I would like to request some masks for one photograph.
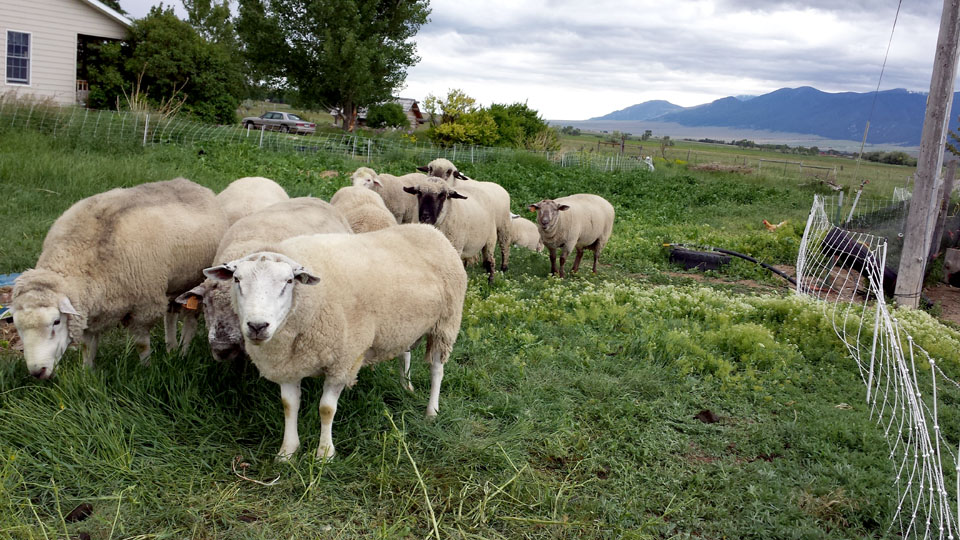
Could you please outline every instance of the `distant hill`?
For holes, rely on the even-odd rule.
[[[645,119],[690,126],[713,126],[809,134],[832,139],[861,141],[874,98],[874,93],[826,93],[811,87],[781,89],[746,100],[741,97],[726,97],[697,107],[681,108]],[[876,97],[876,107],[872,117],[867,143],[919,146],[927,94],[899,89],[881,91]],[[960,93],[954,95],[950,127],[956,130],[959,123],[957,117],[960,112]],[[607,119],[613,115],[655,102],[646,102],[600,118]]]
[[[613,112],[601,117],[592,118],[589,120],[619,120],[630,121],[649,120],[671,112],[682,110],[683,107],[664,100],[653,100],[631,106],[624,109]]]

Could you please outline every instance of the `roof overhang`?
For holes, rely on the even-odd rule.
[[[101,12],[105,15],[128,28],[132,27],[132,21],[117,11],[111,8],[98,0],[80,0]]]

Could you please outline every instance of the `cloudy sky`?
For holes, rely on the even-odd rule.
[[[897,0],[569,0],[432,0],[430,22],[422,27],[416,39],[421,62],[410,70],[401,96],[421,99],[429,93],[444,96],[449,88],[460,88],[483,104],[525,101],[548,119],[584,120],[648,100],[663,99],[687,107],[731,95],[758,95],[784,87],[811,86],[830,92],[875,90],[898,6]],[[941,0],[906,0],[902,5],[881,87],[928,91],[942,6]],[[156,0],[119,0],[132,17],[142,17]],[[177,0],[165,4],[181,7]]]

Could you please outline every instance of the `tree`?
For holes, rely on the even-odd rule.
[[[641,141],[646,141],[650,139],[652,136],[652,130],[646,129],[648,130],[645,130],[641,137]]]
[[[120,6],[119,0],[101,0],[104,4],[118,12],[125,15],[128,13]]]
[[[403,106],[397,103],[386,103],[369,106],[367,116],[367,125],[373,128],[390,127],[399,127],[397,128],[409,127],[409,120],[403,110]]]
[[[407,68],[419,61],[412,38],[426,21],[429,13],[428,0],[241,0],[237,28],[248,59],[255,65],[260,76],[272,79],[276,84],[295,88],[304,103],[338,107],[344,114],[343,128],[351,132],[355,127],[358,108],[388,100],[405,79]]]
[[[439,98],[429,93],[424,100],[424,109],[430,116],[431,125],[435,126],[447,123],[454,123],[463,115],[472,112],[477,109],[476,100],[466,94],[463,90],[457,89],[450,89],[445,100]]]
[[[233,52],[239,47],[237,34],[231,16],[229,6],[230,0],[182,0],[183,4],[188,16],[187,21],[199,34],[209,41],[229,47]]]

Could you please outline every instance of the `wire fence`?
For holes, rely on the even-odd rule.
[[[560,167],[577,167],[606,172],[647,170],[648,166],[634,156],[602,155],[581,151],[532,151],[510,148],[471,146],[442,147],[427,143],[381,138],[366,137],[354,134],[332,134],[320,133],[305,135],[231,126],[204,124],[181,117],[156,114],[85,109],[72,106],[57,106],[34,101],[6,98],[0,95],[0,130],[34,130],[58,137],[105,142],[124,142],[144,145],[173,144],[189,145],[215,143],[246,145],[267,151],[345,156],[366,163],[402,156],[425,162],[441,156],[456,162],[484,162],[524,155],[540,157]]]
[[[843,205],[816,195],[805,230],[797,261],[797,292],[821,300],[825,314],[856,364],[865,386],[867,405],[873,418],[886,437],[898,496],[894,516],[887,530],[905,538],[955,539],[960,529],[960,473],[960,450],[957,446],[957,416],[955,404],[960,397],[960,385],[946,374],[939,363],[917,344],[887,306],[883,295],[892,291],[896,277],[887,266],[887,241],[882,237],[846,229],[842,220],[847,216],[836,210]]]

